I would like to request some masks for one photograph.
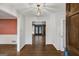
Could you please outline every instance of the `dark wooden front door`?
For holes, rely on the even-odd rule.
[[[33,25],[35,26],[34,29],[34,34],[37,35],[45,35],[45,25]]]
[[[66,26],[67,24],[66,28],[67,27],[66,31],[67,29],[67,48],[71,56],[72,55],[79,55],[79,4],[75,4],[74,3],[70,4],[67,4],[67,7],[70,9],[67,9],[67,13]]]

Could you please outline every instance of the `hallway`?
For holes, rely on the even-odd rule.
[[[39,3],[41,4],[35,3],[31,4],[27,3],[19,3],[21,4],[16,3],[12,4],[7,4],[4,3],[0,4],[0,49],[1,47],[0,52],[0,54],[7,55],[13,55],[13,56],[17,54],[17,55],[26,56],[60,56],[62,52],[60,51],[64,51],[65,47],[64,49],[65,36],[64,31],[65,33],[65,29],[63,28],[65,23],[62,21],[65,21],[65,3],[56,3],[58,4],[54,3],[55,4],[51,3],[52,4],[47,3],[43,4],[45,3]],[[16,45],[16,48],[13,48],[15,47],[10,45]],[[2,46],[3,45],[5,46]]]
[[[61,52],[57,51],[55,47],[51,44],[45,45],[45,36],[33,36],[33,40],[32,43],[33,41],[32,45],[28,44],[27,43],[21,51],[20,55],[23,56],[60,56],[61,54]]]

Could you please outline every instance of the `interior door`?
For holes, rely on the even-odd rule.
[[[67,31],[66,30],[67,33],[67,48],[69,52],[70,55],[79,55],[79,13],[78,12],[79,8],[78,10],[79,4],[76,4],[72,3],[74,4],[69,4],[69,11],[68,9],[69,14],[67,16],[66,23],[67,27],[66,25]],[[73,7],[74,7],[74,8],[73,9]]]

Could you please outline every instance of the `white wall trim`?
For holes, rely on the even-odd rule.
[[[20,52],[20,21],[18,16],[17,19],[17,52]]]

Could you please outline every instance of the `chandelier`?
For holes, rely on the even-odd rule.
[[[41,14],[40,4],[37,4],[37,16],[40,16]]]

